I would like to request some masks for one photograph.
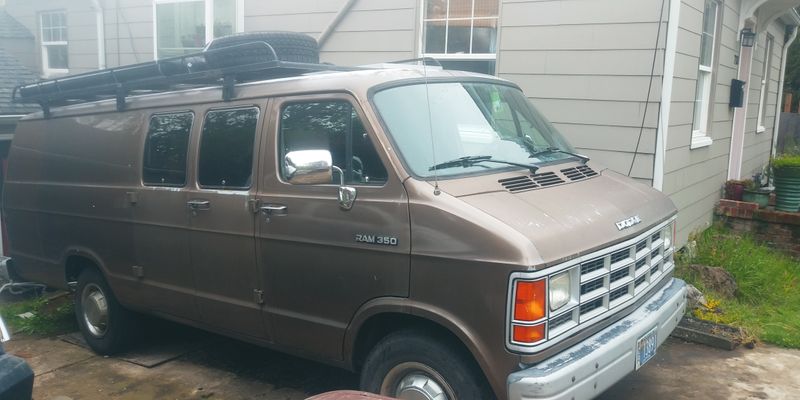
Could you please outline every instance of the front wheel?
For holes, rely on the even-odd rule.
[[[126,349],[135,335],[136,321],[135,314],[124,308],[119,303],[101,273],[94,268],[86,268],[79,276],[75,296],[75,311],[79,326],[85,340],[89,347],[98,354],[108,355],[117,353]]]
[[[361,377],[361,386],[362,390],[405,400],[447,400],[490,399],[494,398],[480,370],[468,353],[444,339],[426,335],[420,332],[406,331],[391,334],[379,342],[369,354],[363,366]]]

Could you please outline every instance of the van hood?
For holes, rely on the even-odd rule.
[[[463,185],[451,186],[454,182],[440,183],[442,189],[473,207],[493,217],[528,238],[535,247],[544,267],[567,261],[625,239],[632,237],[669,218],[676,213],[676,208],[670,199],[657,190],[616,173],[606,170],[597,176],[554,186],[514,193],[507,191],[497,182],[498,176],[491,177],[498,190],[480,192],[474,189],[471,194],[468,188],[486,185]],[[636,216],[642,222],[620,231],[616,223]]]

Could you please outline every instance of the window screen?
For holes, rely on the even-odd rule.
[[[280,120],[281,160],[291,151],[306,150],[327,150],[331,152],[333,164],[343,170],[346,184],[373,184],[380,185],[387,181],[387,173],[372,143],[362,122],[349,101],[334,101],[295,103],[285,106],[282,111]],[[331,183],[338,184],[341,178],[335,172]],[[281,171],[284,179],[286,179],[285,171]]]
[[[198,181],[201,187],[225,189],[249,189],[251,181],[254,141],[259,111],[256,107],[255,108],[237,109],[210,111],[206,116],[201,137],[199,156]]]
[[[155,115],[150,120],[144,151],[143,164],[143,183],[150,185],[183,186],[186,181],[186,167],[187,147],[194,115],[190,112]]]

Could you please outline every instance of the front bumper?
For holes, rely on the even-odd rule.
[[[24,400],[31,399],[34,376],[33,372],[25,361],[12,355],[2,353],[2,347],[0,347],[0,399],[17,399]]]
[[[686,285],[681,279],[673,279],[631,314],[578,344],[532,367],[511,374],[508,378],[509,399],[515,400],[534,399],[562,399],[571,400],[592,399],[613,385],[635,369],[636,345],[638,339],[653,329],[657,328],[657,342],[660,346],[676,326],[685,312],[686,300]]]

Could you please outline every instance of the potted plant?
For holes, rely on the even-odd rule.
[[[768,206],[771,190],[767,188],[763,188],[756,182],[760,182],[760,179],[755,181],[753,180],[747,180],[743,181],[745,185],[742,196],[742,201],[756,203],[759,205],[759,208],[764,208]]]
[[[731,200],[742,201],[742,198],[745,185],[745,181],[737,180],[728,180],[725,185],[725,199]]]
[[[783,155],[774,159],[771,164],[774,175],[774,181],[776,196],[776,210],[790,212],[796,212],[800,211],[800,155]]]

